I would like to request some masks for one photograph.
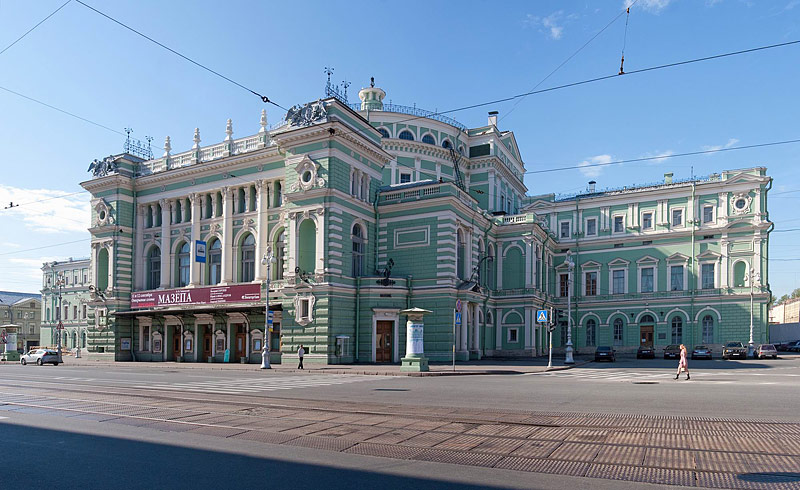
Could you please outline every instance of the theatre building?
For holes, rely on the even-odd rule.
[[[267,341],[273,363],[295,357],[300,344],[306,345],[308,363],[399,362],[405,351],[405,319],[399,311],[415,306],[433,312],[425,317],[424,350],[430,360],[464,360],[495,356],[532,356],[546,352],[546,328],[534,321],[537,308],[565,308],[571,295],[572,340],[578,352],[591,352],[596,345],[616,345],[619,350],[635,351],[641,343],[663,348],[673,342],[717,344],[732,340],[749,341],[752,310],[754,342],[767,340],[767,241],[771,226],[766,203],[771,180],[761,166],[680,180],[667,173],[660,182],[600,191],[591,183],[583,193],[561,197],[539,190],[532,197],[523,181],[526,169],[513,132],[500,130],[494,112],[483,127],[470,128],[452,119],[416,108],[382,103],[386,92],[372,85],[359,91],[360,104],[349,104],[339,94],[290,109],[280,122],[270,127],[263,111],[256,133],[237,139],[229,119],[221,142],[203,146],[197,128],[191,150],[173,153],[168,137],[161,157],[146,160],[124,153],[93,163],[92,178],[81,185],[92,194],[91,296],[88,353],[124,361],[257,362]],[[559,350],[567,340],[567,325],[559,325],[553,340]],[[463,321],[454,328],[454,307],[459,300]],[[267,297],[273,323],[267,329]]]

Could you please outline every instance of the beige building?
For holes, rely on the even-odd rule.
[[[771,308],[769,312],[769,323],[774,324],[795,323],[800,322],[800,298],[794,298],[796,299],[791,299],[784,302]]]
[[[26,350],[39,344],[41,316],[41,302],[39,294],[0,291],[0,330],[5,325],[17,325],[17,350]]]

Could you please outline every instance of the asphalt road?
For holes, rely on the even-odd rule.
[[[800,356],[775,360],[691,361],[691,381],[673,379],[676,362],[659,360],[626,360],[605,364],[591,363],[565,371],[524,375],[429,377],[402,377],[185,369],[124,364],[108,367],[0,365],[0,444],[7,448],[3,461],[16,471],[5,473],[3,488],[170,488],[270,487],[279,488],[350,488],[363,485],[424,488],[630,488],[668,481],[672,485],[760,488],[767,482],[776,488],[800,488],[800,448],[779,424],[799,432]],[[757,422],[775,433],[778,450],[742,438],[740,443],[715,435],[723,425],[725,434],[748,436],[737,429]],[[551,461],[511,457],[523,450],[526,457],[562,459],[557,468],[511,471],[526,461]],[[742,422],[709,422],[694,432],[662,426],[658,414],[679,421],[678,428],[712,419],[735,419]],[[626,414],[654,427],[649,435],[617,417],[612,431],[604,414]],[[522,412],[553,414],[522,425],[502,425]],[[663,459],[671,444],[688,446],[689,461]],[[436,450],[415,449],[414,437],[405,442],[412,434],[429,439]],[[504,429],[531,431],[527,439],[502,435]],[[276,414],[280,419],[254,417],[260,410]],[[746,442],[748,454],[737,455],[738,445]],[[648,473],[635,472],[640,465],[656,468]],[[443,464],[455,454],[457,464]],[[410,426],[412,415],[423,417]],[[252,421],[267,423],[261,430]]]

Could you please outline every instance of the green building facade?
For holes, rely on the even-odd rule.
[[[173,155],[168,137],[161,157],[145,161],[125,153],[96,163],[92,179],[81,184],[92,193],[92,292],[88,348],[91,355],[138,361],[258,362],[266,340],[274,363],[296,358],[299,345],[305,345],[307,363],[399,362],[405,351],[405,308],[418,307],[433,312],[425,317],[424,344],[426,356],[435,361],[478,359],[484,357],[542,355],[547,347],[546,328],[535,322],[535,310],[552,307],[565,310],[571,294],[572,340],[578,352],[590,352],[598,345],[615,345],[619,351],[635,351],[643,342],[662,348],[671,343],[707,344],[750,340],[751,297],[754,343],[767,340],[769,218],[766,197],[772,181],[761,167],[678,181],[667,173],[662,182],[614,190],[596,190],[591,182],[586,191],[573,196],[529,195],[523,180],[525,169],[513,132],[499,130],[494,112],[484,127],[468,128],[451,119],[414,108],[384,104],[385,91],[370,86],[358,92],[362,103],[350,105],[335,96],[291,109],[282,122],[268,128],[264,111],[257,134],[234,140],[231,120],[222,143],[204,147],[196,129],[192,150]],[[556,350],[565,345],[568,329],[560,324],[553,335]],[[265,341],[267,276],[273,324]],[[461,302],[462,324],[454,328],[454,307]],[[196,262],[198,247],[205,250],[205,262]],[[571,273],[565,261],[569,252],[575,265]]]

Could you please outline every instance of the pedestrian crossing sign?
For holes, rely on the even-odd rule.
[[[548,310],[544,309],[542,310],[537,310],[537,317],[536,315],[537,320],[535,320],[539,323],[547,323],[548,321]]]
[[[461,312],[456,312],[455,315],[455,324],[457,325],[461,325],[462,321],[461,321],[462,319]]]

